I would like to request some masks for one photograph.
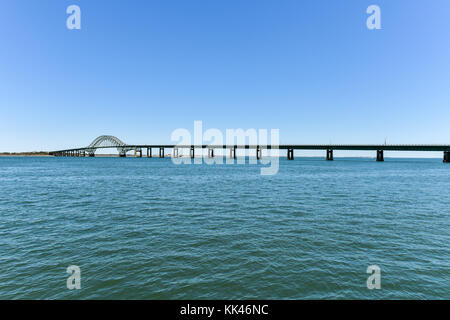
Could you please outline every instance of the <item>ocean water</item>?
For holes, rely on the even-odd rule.
[[[260,165],[175,165],[169,158],[85,158],[1,157],[0,162],[0,299],[350,299],[450,299],[450,166],[439,159],[387,159],[382,164],[370,159],[337,158],[332,162],[320,158],[296,158],[293,162],[281,158],[279,174],[272,176],[260,176]],[[378,265],[381,270],[381,290],[369,290],[366,285],[368,265]],[[66,268],[75,264],[81,268],[81,290],[68,290]]]

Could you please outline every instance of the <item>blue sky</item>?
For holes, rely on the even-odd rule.
[[[199,0],[121,1],[51,0],[35,1],[12,0],[0,2],[0,151],[48,150],[87,145],[100,134],[112,134],[129,143],[169,143],[172,131],[178,128],[193,129],[193,120],[202,120],[204,128],[251,128],[280,129],[280,143],[383,143],[386,137],[388,143],[450,143],[450,0],[412,1],[348,0],[344,1],[254,0]],[[66,8],[73,3],[81,7],[82,30],[66,29]],[[368,30],[366,8],[372,4],[380,5],[382,30]]]

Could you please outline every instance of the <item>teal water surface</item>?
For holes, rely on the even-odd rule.
[[[0,165],[0,298],[5,299],[313,299],[411,299],[450,299],[450,166],[439,159],[388,159],[382,164],[370,159],[338,159],[331,161],[315,158],[296,158],[293,162],[281,158],[279,174],[272,176],[260,176],[260,165],[174,165],[170,159],[1,157]],[[381,269],[381,290],[369,290],[366,285],[368,265],[378,265]],[[81,290],[68,290],[66,267],[77,264],[81,269]]]

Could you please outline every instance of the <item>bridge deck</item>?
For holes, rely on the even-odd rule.
[[[254,149],[258,148],[265,149],[274,149],[313,150],[373,150],[396,151],[441,151],[446,152],[450,151],[450,145],[403,145],[399,144],[393,145],[359,145],[355,144],[341,145],[333,145],[293,144],[283,144],[278,146],[272,145],[224,145],[182,145],[156,144],[154,145],[124,145],[120,147],[125,149],[154,148],[189,148],[193,147],[198,148],[226,149],[230,148],[245,149]],[[94,148],[90,147],[75,148],[53,151],[49,154],[77,151],[85,151],[93,149],[102,149],[117,148],[117,146],[99,146]]]

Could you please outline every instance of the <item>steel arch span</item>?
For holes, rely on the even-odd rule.
[[[86,151],[90,154],[94,154],[95,152],[98,148],[107,147],[116,147],[118,152],[122,155],[132,149],[128,148],[125,148],[126,144],[118,138],[114,136],[108,135],[102,135],[93,140],[91,144],[86,148]]]

